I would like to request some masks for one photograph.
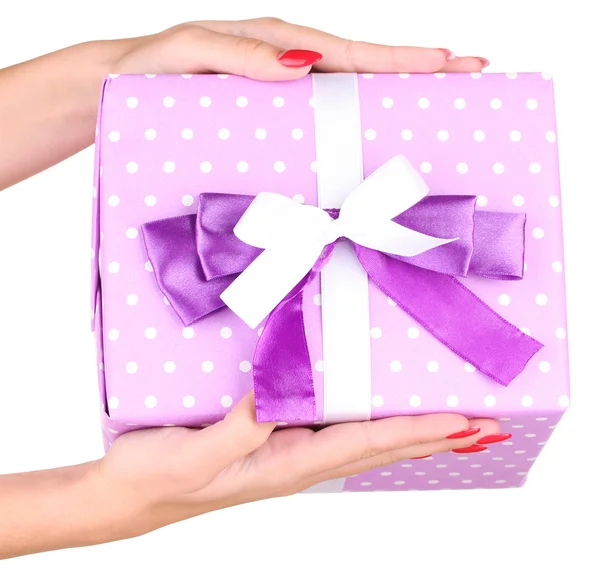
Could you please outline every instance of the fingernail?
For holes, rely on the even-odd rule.
[[[422,456],[411,458],[412,459],[424,459],[432,456],[431,455],[431,454],[423,456]]]
[[[279,62],[286,67],[297,68],[305,67],[313,64],[321,60],[323,56],[320,53],[308,50],[288,50],[281,53],[278,57]]]
[[[457,57],[456,56],[451,50],[443,48],[439,48],[440,50],[444,52],[446,60],[449,61],[453,60]]]
[[[487,447],[488,446],[475,444],[475,445],[470,446],[465,448],[461,448],[453,449],[452,452],[457,453],[474,453],[481,452],[487,449]]]
[[[501,442],[510,439],[513,435],[509,433],[505,433],[501,434],[489,435],[484,437],[477,441],[477,443],[486,444],[491,444]]]
[[[469,429],[455,433],[446,437],[448,439],[459,439],[468,437],[476,434],[480,432],[480,428],[474,427],[469,428]]]
[[[490,61],[487,59],[482,57],[478,57],[478,58],[482,65],[482,68],[485,68],[489,66],[490,65]]]

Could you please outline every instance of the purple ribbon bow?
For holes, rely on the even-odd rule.
[[[506,387],[543,345],[505,320],[455,278],[474,275],[503,280],[518,280],[523,278],[525,214],[475,211],[475,196],[428,196],[393,220],[398,224],[432,236],[459,239],[410,258],[390,255],[353,243],[355,253],[371,280],[388,296],[447,347],[480,371]],[[225,306],[219,296],[262,251],[244,243],[232,231],[255,197],[205,192],[199,196],[197,214],[157,220],[143,225],[142,232],[147,252],[159,287],[184,325],[188,326]],[[313,268],[269,315],[257,344],[253,363],[255,395],[258,421],[312,422],[316,416],[314,388],[302,309],[304,289],[325,266],[335,247],[335,243],[326,246]],[[335,219],[339,210],[328,210]]]

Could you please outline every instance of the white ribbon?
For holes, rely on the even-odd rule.
[[[416,204],[429,193],[428,187],[406,158],[399,155],[386,162],[352,191],[343,202],[338,219],[332,219],[326,211],[310,205],[303,205],[287,197],[273,193],[259,193],[233,230],[235,235],[245,243],[264,250],[234,281],[221,295],[223,302],[252,328],[256,327],[302,279],[314,266],[325,246],[343,237],[365,247],[394,255],[411,257],[455,240],[438,238],[424,234],[395,223],[392,219]]]

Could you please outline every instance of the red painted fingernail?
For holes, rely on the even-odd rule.
[[[469,429],[455,433],[446,437],[448,439],[460,439],[468,437],[476,434],[480,432],[480,428],[474,427],[469,428]]]
[[[305,67],[313,64],[321,60],[323,56],[320,53],[308,50],[286,50],[278,56],[278,61],[286,67],[297,68]]]
[[[443,48],[439,48],[440,50],[444,52],[447,61],[455,60],[456,56],[451,50]]]
[[[481,452],[487,449],[487,446],[483,445],[474,444],[474,445],[464,448],[459,448],[452,450],[455,453],[474,453]]]
[[[478,58],[482,65],[482,68],[485,68],[489,66],[490,65],[490,61],[487,59],[482,57],[478,57]]]
[[[486,444],[491,444],[501,442],[510,439],[513,435],[509,433],[505,433],[501,434],[489,435],[484,437],[477,441],[477,443]]]
[[[432,456],[431,455],[431,454],[423,456],[422,456],[411,458],[412,459],[424,459]]]

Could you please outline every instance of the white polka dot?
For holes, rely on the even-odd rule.
[[[135,361],[131,361],[126,364],[125,368],[127,373],[130,374],[135,374],[138,370],[138,365]]]
[[[155,129],[154,129],[151,128],[146,130],[144,135],[147,140],[152,140],[156,139],[157,133]]]
[[[237,167],[238,172],[242,173],[246,173],[248,171],[249,167],[249,166],[248,162],[244,161],[239,161],[241,162],[238,162],[236,167]]]
[[[492,472],[484,472],[483,475],[486,476],[490,476],[495,474]]]
[[[404,485],[406,482],[402,480],[398,480],[393,483],[396,485]]]
[[[175,99],[171,96],[168,96],[163,99],[163,105],[168,108],[173,107],[175,103]]]
[[[264,140],[265,139],[267,135],[267,131],[263,128],[257,128],[255,132],[255,137],[260,140]]]
[[[523,266],[524,272],[526,272],[528,268],[528,266],[526,262],[524,262]]]
[[[550,363],[547,361],[541,361],[538,366],[540,371],[543,373],[547,373],[550,371],[551,367]]]
[[[415,474],[413,475],[422,476],[426,475],[426,472],[418,471],[413,473]]]
[[[434,73],[434,76],[439,79],[442,79],[446,77],[446,73],[438,72],[440,73]]]
[[[525,434],[525,437],[529,438],[533,438],[537,437],[537,435],[533,433],[529,433]],[[540,445],[544,444],[544,442],[543,442],[539,443],[537,444]]]
[[[536,421],[546,421],[548,420],[547,417],[540,417],[536,418]]]
[[[191,195],[184,195],[182,198],[182,204],[185,206],[189,206],[193,205],[194,201],[194,197]]]
[[[558,272],[562,272],[563,268],[562,263],[559,261],[555,261],[552,263],[552,267],[553,271]]]
[[[389,97],[385,97],[382,99],[382,103],[381,103],[383,107],[388,109],[392,107],[394,103],[393,99]]]
[[[419,395],[412,395],[409,399],[409,405],[414,408],[420,407],[421,403],[421,399]]]
[[[538,105],[538,101],[535,99],[531,98],[526,101],[526,106],[529,110],[533,110],[537,109]]]
[[[411,130],[407,129],[403,129],[400,134],[403,141],[409,141],[413,138],[413,134]]]
[[[232,397],[228,395],[224,395],[223,397],[222,395],[220,402],[222,406],[228,408],[232,406],[233,402],[233,401]]]
[[[502,105],[502,101],[501,100],[497,98],[493,98],[490,102],[490,107],[495,110],[496,110],[500,109]]]
[[[544,80],[551,80],[552,78],[552,74],[548,72],[542,72],[541,75]]]
[[[163,366],[165,372],[171,374],[169,373],[173,373],[176,369],[176,363],[173,361],[166,361]]]
[[[131,227],[126,230],[126,237],[130,239],[134,239],[137,238],[138,234],[138,230],[136,228],[132,227]]]
[[[156,328],[152,327],[147,327],[149,328],[146,328],[144,333],[145,337],[149,339],[153,339],[156,338],[157,334],[157,332]]]
[[[428,480],[428,484],[430,484],[434,485],[439,483],[439,480]]]
[[[182,139],[187,140],[191,140],[193,137],[193,130],[190,128],[185,128],[181,131],[181,135]]]
[[[460,483],[467,484],[471,484],[472,482],[472,480],[464,479],[460,481],[462,482]]]
[[[239,367],[240,371],[245,373],[249,372],[252,368],[252,364],[248,361],[244,360],[245,361],[240,362]]]
[[[480,130],[476,130],[473,134],[474,141],[481,142],[485,140],[485,135],[484,131]]]
[[[532,406],[533,404],[533,397],[530,395],[523,395],[521,399],[521,405],[524,407],[528,408]]]
[[[566,331],[564,328],[560,327],[558,329],[557,327],[555,334],[558,339],[565,339],[566,335]]]
[[[188,79],[194,76],[193,75],[193,74],[181,74],[181,77],[184,79]]]
[[[541,166],[539,163],[535,162],[534,162],[529,165],[529,171],[533,174],[539,174],[541,171]]]
[[[458,472],[450,472],[448,475],[453,477],[460,476],[460,473]]]
[[[493,395],[488,395],[484,397],[484,404],[485,406],[490,408],[495,406],[496,404],[496,397]]]
[[[513,197],[512,202],[514,206],[521,207],[524,205],[525,201],[523,196],[519,194]]]
[[[467,362],[464,364],[464,368],[466,372],[471,373],[475,372],[476,368],[471,364]]]
[[[469,74],[473,79],[477,79],[481,78],[482,74],[482,73],[477,72],[473,72]]]
[[[320,306],[322,301],[322,299],[321,294],[315,294],[313,297],[313,303],[316,305]]]
[[[360,485],[363,486],[371,486],[372,484],[371,482],[365,481],[366,482],[361,482]]]
[[[427,162],[422,162],[420,165],[420,170],[424,173],[429,173],[432,171],[432,167],[431,163]]]
[[[202,96],[199,101],[199,104],[203,107],[209,107],[211,104],[211,98],[207,96]]]
[[[121,265],[117,262],[115,261],[108,263],[108,271],[111,273],[118,273],[120,266]]]
[[[322,360],[317,360],[314,365],[316,371],[321,373],[324,372],[324,361]]]
[[[242,108],[247,106],[248,104],[248,99],[244,96],[238,96],[236,100],[236,104],[237,106]]]
[[[373,339],[378,339],[382,337],[382,330],[378,327],[374,327],[370,329],[370,334]]]
[[[157,202],[157,198],[153,195],[147,195],[144,200],[145,204],[149,207],[155,206]]]
[[[372,73],[361,73],[362,77],[366,79],[370,79],[373,78],[374,74]]]
[[[430,104],[430,101],[426,98],[423,97],[418,100],[418,105],[421,109],[425,109],[429,108]]]
[[[402,366],[401,362],[397,360],[394,360],[390,362],[390,370],[393,372],[399,372],[402,370]]]
[[[467,173],[468,169],[468,165],[466,163],[462,162],[461,162],[457,164],[456,169],[459,172],[457,173],[463,174]]]
[[[291,133],[293,139],[296,140],[301,140],[303,137],[304,136],[303,131],[301,128],[294,128]]]
[[[214,370],[214,366],[213,362],[206,360],[208,361],[203,361],[201,365],[201,368],[204,373],[210,373]]]
[[[458,98],[454,100],[454,107],[457,109],[461,110],[465,108],[466,106],[466,101],[462,98]]]
[[[119,74],[108,74],[108,77],[112,78],[115,79],[113,78],[117,78],[121,75]]]
[[[228,79],[229,78],[229,74],[218,74],[217,77],[222,80]]]
[[[391,476],[392,474],[392,472],[388,471],[383,471],[385,472],[380,472],[380,475],[383,476]]]
[[[546,140],[549,142],[554,143],[556,140],[556,134],[552,131],[548,131],[545,136]]]
[[[135,306],[138,302],[138,296],[135,294],[129,294],[126,298],[126,303],[131,306]]]
[[[116,142],[120,140],[120,133],[117,131],[111,131],[108,135],[108,137],[109,141],[114,142]]]
[[[509,73],[506,73],[506,77],[510,79],[516,79],[518,76],[518,74],[513,72]]]
[[[155,408],[157,405],[157,398],[154,396],[150,395],[145,398],[145,406],[148,408]]]
[[[449,139],[449,135],[448,131],[444,130],[440,130],[437,132],[437,136],[438,140],[443,142],[448,140]]]
[[[163,301],[165,305],[170,306],[170,304],[166,296],[163,296]]]
[[[476,204],[481,207],[483,207],[487,206],[488,202],[488,198],[486,196],[482,195],[479,195],[476,200]]]
[[[282,161],[276,161],[273,166],[275,172],[280,173],[284,172],[286,168],[286,164]]]
[[[397,305],[395,301],[392,298],[388,297],[387,299],[387,303],[391,306],[395,306]]]
[[[126,99],[126,105],[130,108],[132,109],[137,107],[138,103],[139,102],[137,98],[133,96],[131,96]]]
[[[495,483],[500,484],[504,484],[507,482],[504,480],[496,480]]]
[[[525,327],[521,328],[520,327],[520,331],[525,334],[527,335],[531,335],[531,330],[529,328]]]
[[[407,336],[411,339],[415,339],[419,337],[419,332],[418,328],[414,327],[410,327],[407,331]]]
[[[285,102],[284,98],[280,96],[275,96],[277,97],[274,97],[272,102],[274,106],[280,108],[284,106]]]
[[[230,131],[226,128],[220,128],[218,132],[218,137],[222,140],[227,140],[230,136]]]
[[[439,364],[437,361],[433,360],[432,360],[427,363],[427,370],[432,373],[436,373],[439,369]]]
[[[549,202],[550,206],[554,207],[558,207],[559,205],[559,200],[557,196],[550,196],[549,198]]]
[[[126,164],[126,171],[131,174],[134,174],[138,172],[139,167],[137,163],[135,162],[131,161]]]
[[[505,306],[509,305],[511,300],[509,295],[507,294],[502,294],[498,297],[498,301],[500,305]]]
[[[203,173],[210,173],[211,169],[212,171],[212,166],[211,162],[207,161],[203,161],[200,165],[200,171]]]
[[[222,329],[221,327],[220,334],[221,338],[226,339],[228,339],[232,337],[232,329],[228,327],[223,327]]]
[[[458,396],[454,395],[449,395],[446,399],[446,405],[449,407],[453,408],[457,406],[458,406],[459,402]]]
[[[110,409],[114,409],[118,408],[119,404],[119,399],[116,397],[113,396],[108,399],[108,408]]]
[[[522,137],[521,132],[517,130],[514,130],[510,132],[509,137],[511,141],[516,142],[520,141]]]
[[[410,73],[398,73],[398,77],[402,79],[406,79],[410,78]]]
[[[191,327],[184,327],[182,330],[182,336],[187,339],[190,339],[194,337],[195,333],[194,329]]]
[[[367,129],[366,131],[365,129],[364,135],[367,140],[374,140],[376,137],[376,131],[373,129]]]
[[[315,105],[315,101],[314,96],[309,98],[309,107],[310,105],[313,109]]]
[[[380,407],[384,404],[384,400],[382,396],[380,395],[374,395],[372,398],[372,406],[376,407]]]
[[[315,172],[316,174],[317,170],[317,163],[318,162],[314,161],[312,163],[311,161],[310,167],[311,171]]]
[[[470,467],[473,468],[480,468],[481,466],[481,464],[471,464]]]
[[[260,327],[259,329],[258,327],[257,333],[259,337],[261,336],[264,330],[264,327]]]
[[[118,330],[113,328],[114,329],[109,330],[108,335],[109,340],[114,341],[118,339],[119,337],[119,332]]]
[[[497,174],[501,174],[505,171],[505,167],[503,163],[498,162],[493,165],[493,172]]]
[[[183,397],[183,406],[186,408],[192,408],[195,404],[195,399],[192,395],[188,395]]]
[[[544,230],[541,228],[537,227],[532,230],[532,236],[536,239],[540,239],[544,237]]]
[[[152,79],[156,77],[156,74],[145,74],[145,77],[149,79]]]

